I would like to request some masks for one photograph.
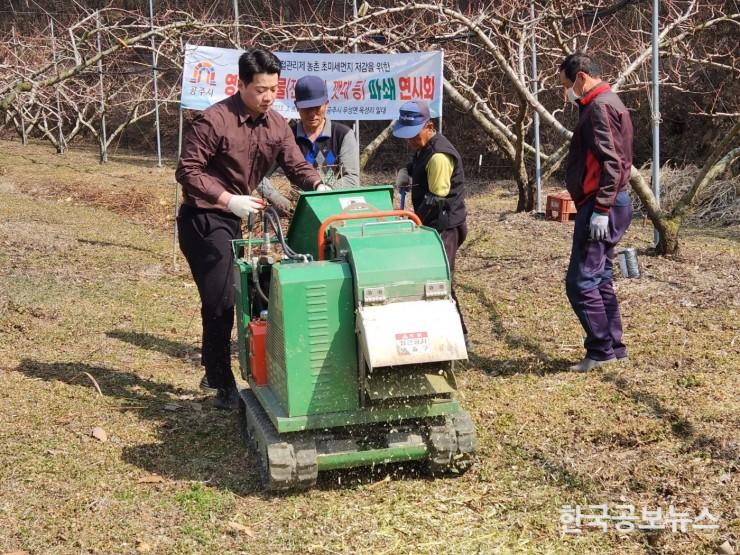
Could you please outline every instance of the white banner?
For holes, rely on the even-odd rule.
[[[318,75],[326,82],[329,98],[328,116],[333,119],[346,120],[391,120],[397,118],[400,105],[409,100],[423,100],[428,101],[432,117],[440,117],[442,112],[442,51],[419,53],[395,54],[334,54],[275,52],[282,65],[277,97],[273,108],[287,118],[298,118],[294,103],[294,89],[296,80],[308,74]],[[201,110],[237,92],[238,60],[242,50],[186,45],[181,100],[181,108]]]

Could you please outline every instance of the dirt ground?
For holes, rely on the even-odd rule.
[[[412,465],[327,473],[313,491],[273,497],[260,492],[256,469],[239,440],[235,415],[214,411],[200,389],[198,296],[181,256],[173,269],[172,219],[174,211],[173,167],[155,169],[150,161],[119,153],[111,164],[98,166],[93,152],[75,150],[58,157],[45,146],[0,142],[0,551],[35,554],[220,553],[237,554],[316,553],[710,554],[724,544],[732,548],[740,537],[740,372],[740,247],[740,227],[686,228],[680,260],[649,256],[652,227],[636,218],[622,245],[637,247],[643,276],[639,280],[616,279],[631,362],[583,375],[567,372],[567,366],[582,356],[582,331],[566,300],[563,284],[573,226],[513,213],[516,195],[506,184],[473,183],[469,194],[470,234],[458,257],[457,289],[475,346],[470,360],[458,373],[461,401],[475,420],[479,439],[478,459],[469,473],[454,479],[427,479]],[[687,513],[684,532],[676,515],[664,530],[617,530],[614,519],[603,529],[583,525],[579,534],[565,533],[564,505],[594,514],[604,504],[613,516],[631,505],[638,522],[648,521],[645,511]]]

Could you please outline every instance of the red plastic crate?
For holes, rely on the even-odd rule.
[[[548,195],[546,201],[545,215],[546,219],[554,220],[562,222],[565,222],[571,219],[571,214],[574,218],[577,210],[574,202],[567,191],[564,191],[559,193]]]

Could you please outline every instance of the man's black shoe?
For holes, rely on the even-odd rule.
[[[219,388],[216,395],[211,403],[215,408],[225,410],[238,410],[239,395],[235,386],[230,388]]]
[[[215,389],[210,386],[210,385],[208,381],[207,376],[205,373],[199,385],[200,389],[206,390],[211,389]]]

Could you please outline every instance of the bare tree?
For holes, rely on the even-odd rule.
[[[566,54],[581,48],[593,51],[603,60],[611,86],[639,106],[650,98],[650,6],[633,0],[535,1],[535,18],[530,17],[531,0],[457,3],[433,0],[373,6],[365,3],[355,20],[332,4],[327,11],[301,5],[252,4],[239,20],[239,32],[250,44],[276,50],[349,52],[359,45],[364,52],[406,52],[445,48],[445,96],[484,131],[494,148],[508,164],[519,191],[517,210],[534,209],[531,132],[532,115],[536,111],[545,125],[549,146],[543,154],[543,175],[551,175],[564,160],[571,134],[566,124],[575,114],[565,106],[557,79],[557,66]],[[24,38],[14,31],[0,41],[0,64],[12,76],[0,89],[0,107],[5,125],[16,128],[22,137],[39,133],[51,142],[68,141],[84,132],[101,141],[100,124],[104,112],[118,112],[119,118],[105,142],[117,140],[126,127],[151,113],[151,55],[150,36],[157,36],[158,59],[175,71],[157,83],[166,103],[176,104],[183,47],[186,41],[237,47],[233,20],[191,5],[200,12],[163,11],[151,30],[145,13],[111,8],[96,13],[80,9],[52,45],[46,33]],[[691,0],[662,4],[660,16],[661,85],[664,91],[694,115],[715,123],[719,133],[694,184],[674,207],[660,207],[641,173],[633,167],[630,180],[647,213],[662,235],[659,253],[677,253],[679,228],[698,192],[719,174],[730,169],[737,154],[738,85],[740,74],[740,46],[735,38],[740,21],[737,3],[718,0]],[[533,36],[538,44],[539,76],[529,75],[529,45]],[[365,162],[389,134],[387,127],[362,153]],[[106,76],[104,91],[97,87],[99,61]],[[530,87],[536,77],[544,92],[536,99]]]

